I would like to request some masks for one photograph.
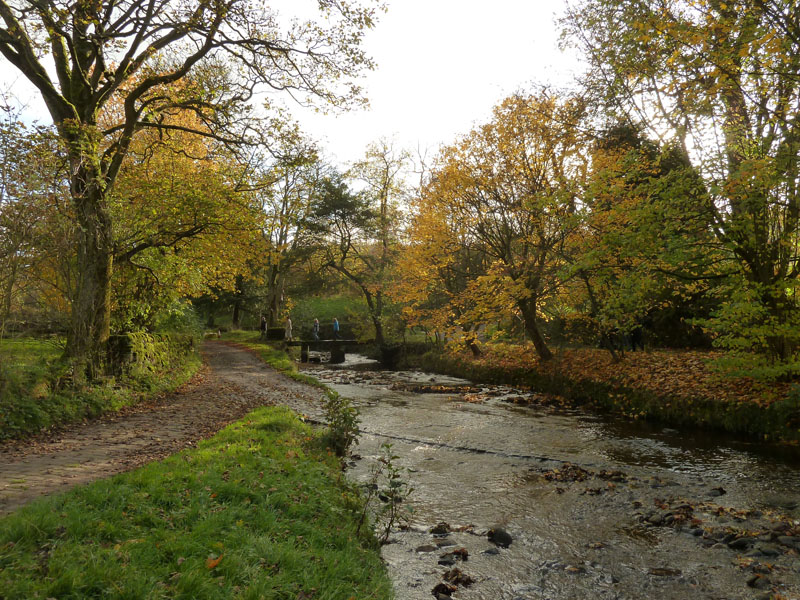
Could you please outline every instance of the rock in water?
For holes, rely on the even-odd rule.
[[[451,529],[449,524],[445,522],[440,522],[430,530],[430,533],[436,535],[445,535],[449,533]]]
[[[494,527],[488,531],[488,537],[489,541],[500,547],[506,548],[510,546],[513,540],[512,536],[505,530],[498,527]]]

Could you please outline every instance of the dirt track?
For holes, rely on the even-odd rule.
[[[31,440],[0,445],[0,515],[12,511],[41,496],[61,492],[74,486],[116,474],[162,458],[205,438],[259,406],[285,403],[302,413],[315,412],[314,407],[319,405],[320,391],[287,378],[265,365],[253,354],[234,346],[219,342],[207,342],[203,349],[205,365],[198,375],[175,392],[147,403],[58,431],[43,434]]]

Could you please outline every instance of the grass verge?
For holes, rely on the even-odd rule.
[[[172,391],[190,379],[201,366],[200,357],[195,353],[189,354],[179,367],[170,369],[168,378],[161,372],[154,372],[146,376],[111,378],[76,388],[70,385],[62,385],[61,380],[65,367],[58,362],[63,350],[53,341],[26,338],[0,341],[0,440],[22,438],[52,427],[70,423],[135,404],[148,397]]]
[[[318,436],[286,408],[262,408],[198,445],[166,460],[35,503],[0,520],[0,596],[7,598],[81,598],[292,599],[391,599],[391,586],[371,537],[356,535],[360,501],[341,476],[338,459],[325,449]]]

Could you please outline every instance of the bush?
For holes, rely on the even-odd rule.
[[[325,436],[326,442],[339,458],[346,456],[350,448],[358,438],[359,432],[359,413],[350,400],[341,396],[333,390],[326,390],[326,399],[324,403],[324,407],[328,429]]]

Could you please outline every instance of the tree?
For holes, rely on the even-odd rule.
[[[562,99],[542,92],[538,94],[511,96],[496,107],[490,122],[475,129],[459,143],[444,150],[425,191],[440,206],[446,208],[449,218],[465,227],[487,257],[490,267],[473,292],[484,292],[484,306],[503,298],[511,299],[524,320],[525,331],[533,343],[540,358],[545,361],[552,356],[537,321],[545,302],[553,296],[563,283],[561,273],[565,264],[565,242],[580,220],[578,204],[587,167],[581,125],[585,107],[577,98]]]
[[[640,131],[624,123],[617,123],[602,131],[592,146],[591,167],[583,200],[586,217],[570,240],[573,263],[570,268],[584,289],[581,299],[588,305],[586,312],[597,327],[601,342],[617,360],[622,345],[619,338],[638,330],[658,312],[679,303],[682,298],[697,300],[721,274],[712,251],[713,236],[696,209],[705,193],[702,181],[676,148],[669,146],[661,147],[644,137]],[[680,323],[671,323],[672,329],[681,329]]]
[[[434,331],[437,340],[457,332],[464,334],[465,343],[476,356],[481,353],[476,337],[476,331],[486,315],[478,312],[474,296],[466,293],[471,284],[489,270],[488,258],[471,232],[472,224],[453,218],[449,203],[435,193],[437,181],[434,177],[432,181],[423,181],[418,194],[411,202],[412,211],[407,242],[401,249],[396,267],[397,275],[391,291],[393,299],[404,304],[404,315],[409,324],[422,327],[427,331]]]
[[[330,242],[323,248],[323,266],[341,275],[357,288],[364,297],[371,322],[375,331],[375,340],[378,345],[384,345],[386,336],[384,319],[392,266],[396,255],[401,225],[398,204],[404,193],[401,175],[408,159],[407,153],[396,151],[388,141],[383,140],[368,147],[363,160],[356,163],[347,174],[349,178],[359,181],[364,187],[360,193],[353,193],[344,180],[333,178],[323,180],[315,217]]]
[[[672,140],[703,180],[706,192],[694,210],[701,212],[735,275],[729,281],[728,299],[711,325],[717,327],[717,342],[730,349],[743,352],[753,361],[752,351],[766,358],[765,368],[774,376],[790,374],[799,370],[800,322],[796,290],[800,215],[800,121],[796,112],[800,98],[800,16],[792,0],[600,0],[573,6],[564,22],[566,36],[585,50],[592,67],[586,83],[611,111],[663,138]]]
[[[265,182],[256,194],[264,219],[261,235],[263,243],[263,251],[258,257],[259,265],[253,270],[264,279],[268,327],[277,326],[284,304],[287,280],[287,276],[294,264],[315,245],[309,224],[314,210],[315,194],[325,169],[319,158],[316,147],[296,132],[292,135],[284,136],[279,157],[264,165],[258,180]]]
[[[190,130],[200,128],[193,113],[184,111],[165,119],[165,123],[182,127],[162,132],[147,130],[136,135],[109,200],[109,210],[114,223],[113,235],[115,269],[112,290],[112,320],[116,330],[150,328],[161,312],[181,298],[196,297],[211,290],[233,290],[237,275],[247,271],[247,262],[261,224],[261,218],[250,192],[236,190],[242,167],[233,155],[212,138],[195,134]]]
[[[4,335],[6,324],[13,310],[20,308],[23,298],[43,304],[53,290],[58,290],[57,296],[68,297],[70,286],[70,253],[64,253],[65,243],[70,227],[69,218],[60,202],[66,190],[67,171],[58,141],[46,127],[25,127],[8,106],[0,123],[0,339]]]
[[[79,228],[76,242],[78,279],[68,349],[80,378],[86,366],[90,376],[102,365],[110,320],[111,281],[113,269],[113,221],[107,202],[136,132],[145,129],[173,129],[181,127],[164,123],[164,116],[175,110],[192,110],[203,125],[197,132],[232,144],[245,140],[249,134],[247,107],[257,87],[320,98],[334,104],[345,104],[359,95],[355,85],[343,90],[334,86],[372,65],[359,48],[364,29],[372,25],[373,11],[342,0],[321,0],[319,4],[327,25],[295,22],[283,31],[276,16],[268,7],[243,0],[106,0],[102,2],[50,0],[0,0],[0,53],[37,88],[65,145],[70,164],[70,193]],[[118,97],[110,126],[100,126],[100,115]]]

